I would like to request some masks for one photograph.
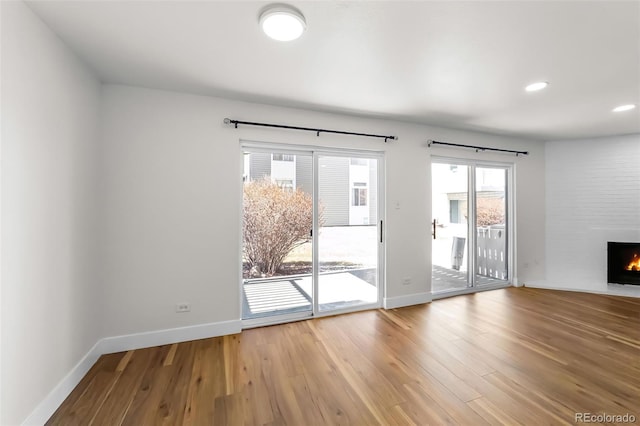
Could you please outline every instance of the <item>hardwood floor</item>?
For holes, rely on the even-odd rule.
[[[248,330],[239,334],[102,356],[49,421],[51,425],[315,425],[328,424],[395,425],[574,424],[575,412],[614,415],[632,414],[640,423],[640,299],[522,288],[511,288],[440,300],[426,305],[390,310],[377,310]]]

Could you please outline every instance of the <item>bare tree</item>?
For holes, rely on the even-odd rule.
[[[479,197],[477,200],[477,226],[487,226],[505,223],[505,208],[504,199],[498,198],[491,198]]]
[[[244,185],[243,237],[244,243],[244,257],[252,276],[258,276],[262,275],[271,276],[275,274],[282,264],[287,255],[295,248],[309,241],[313,218],[313,202],[311,196],[298,189],[294,190],[282,188],[268,179],[249,182]]]

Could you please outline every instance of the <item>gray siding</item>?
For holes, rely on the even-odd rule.
[[[296,156],[296,188],[300,189],[306,193],[311,194],[313,193],[313,186],[312,179],[313,181],[312,170],[312,156]]]
[[[350,200],[350,193],[351,189],[349,185],[350,159],[346,157],[319,157],[320,168],[319,173],[319,198],[323,211],[324,226],[344,226],[349,225]],[[296,188],[312,195],[313,189],[312,156],[296,156]],[[271,154],[267,153],[253,152],[250,157],[250,180],[254,181],[262,179],[271,175]],[[378,220],[377,212],[378,193],[377,170],[377,161],[370,159],[369,177],[369,224],[376,224]]]
[[[250,154],[250,180],[255,181],[263,179],[267,176],[271,176],[271,154],[267,153],[254,152]]]
[[[319,172],[319,196],[320,204],[323,208],[324,226],[344,226],[349,224],[349,210],[350,206],[349,187],[349,158],[335,157],[319,157],[319,163],[320,167]]]

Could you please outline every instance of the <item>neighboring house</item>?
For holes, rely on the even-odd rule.
[[[435,181],[439,182],[438,191],[432,194],[432,204],[433,217],[441,224],[468,224],[468,178],[466,168],[453,165],[449,165],[447,170],[438,171],[438,176],[433,177]],[[476,177],[476,196],[478,200],[496,199],[505,200],[505,176],[501,171],[482,169]]]
[[[370,225],[377,224],[377,161],[368,159],[343,157],[319,157],[319,198],[323,211],[324,226]],[[298,189],[310,194],[312,193],[312,157],[277,153],[249,153],[245,157],[244,181],[252,181],[269,178],[283,188]]]

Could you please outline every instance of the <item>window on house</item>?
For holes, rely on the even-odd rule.
[[[463,223],[460,219],[460,204],[459,200],[450,200],[450,223]]]
[[[281,188],[287,190],[292,190],[294,189],[293,180],[287,179],[276,179],[276,184]]]
[[[350,164],[352,165],[356,165],[367,166],[368,164],[368,160],[364,158],[350,158]]]
[[[352,206],[367,206],[367,187],[366,189],[367,184],[365,183],[354,182],[352,190]]]
[[[286,154],[279,154],[276,153],[272,154],[272,160],[275,161],[284,161],[293,162],[294,160],[294,155]]]

